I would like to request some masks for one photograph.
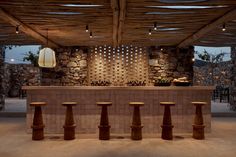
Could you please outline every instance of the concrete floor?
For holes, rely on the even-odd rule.
[[[41,141],[31,141],[31,135],[25,133],[25,118],[0,118],[0,157],[53,157],[51,156],[59,157],[135,157],[200,157],[234,157],[236,153],[236,118],[212,118],[212,133],[206,135],[206,140],[196,140],[192,139],[190,134],[180,135],[172,141],[163,141],[158,133],[157,138],[148,138],[141,141],[132,141],[128,138],[122,139],[113,139],[109,141],[100,141],[96,139],[82,139],[80,134],[77,139],[72,141],[64,141],[61,134],[59,139],[55,136],[51,135],[47,135],[45,140]]]

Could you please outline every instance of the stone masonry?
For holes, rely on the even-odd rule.
[[[0,47],[0,110],[2,110],[4,106],[4,101],[5,103],[4,98],[5,97],[4,90],[4,86],[3,82],[4,78],[4,56],[3,52],[4,54],[2,47]]]
[[[42,85],[53,85],[72,86],[76,86],[87,85],[88,80],[87,75],[88,68],[87,61],[87,48],[77,48],[57,49],[56,52],[57,64],[55,68],[50,69],[44,68],[42,70]]]
[[[172,80],[175,78],[183,77],[187,77],[189,79],[188,80],[192,81],[193,77],[193,63],[192,59],[193,57],[194,51],[193,47],[189,47],[188,49],[180,49],[173,47],[161,47],[163,48],[157,47],[151,47],[150,49],[149,56],[150,54],[149,61],[149,79],[153,82],[158,79],[167,79]]]

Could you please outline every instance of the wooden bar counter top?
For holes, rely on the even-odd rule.
[[[163,106],[158,105],[160,101],[171,101],[177,104],[171,109],[172,118],[172,122],[174,126],[173,133],[191,133],[195,109],[191,102],[196,101],[202,101],[207,102],[207,105],[203,107],[203,116],[206,127],[206,132],[210,132],[211,128],[211,98],[214,88],[213,86],[189,86],[185,87],[171,86],[167,87],[145,86],[128,87],[106,86],[24,86],[22,89],[27,91],[27,131],[31,132],[30,128],[33,117],[33,109],[29,107],[30,102],[37,101],[45,101],[48,105],[44,107],[43,112],[45,127],[45,133],[63,133],[63,127],[65,116],[65,108],[60,104],[63,102],[71,101],[79,103],[74,108],[74,117],[76,125],[76,133],[85,134],[98,134],[98,128],[100,117],[100,108],[96,106],[96,102],[103,101],[107,101],[112,102],[112,106],[110,106],[108,111],[109,117],[109,122],[111,126],[111,134],[130,134],[130,125],[132,121],[132,109],[129,105],[129,102],[144,102],[145,106],[141,108],[143,131],[144,137],[147,135],[158,135],[161,131],[160,125],[162,121],[164,110]]]

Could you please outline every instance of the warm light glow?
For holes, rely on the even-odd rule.
[[[152,35],[151,29],[149,29],[149,35]]]
[[[55,67],[56,65],[56,60],[55,53],[51,48],[45,47],[47,48],[43,48],[41,51],[40,49],[38,63],[40,67],[51,68]]]
[[[193,63],[195,60],[195,58],[192,58]]]
[[[226,27],[224,22],[222,29],[222,31],[226,31]]]
[[[86,32],[89,32],[89,29],[87,24],[86,27]]]
[[[16,34],[19,34],[19,26],[17,26],[16,29]]]

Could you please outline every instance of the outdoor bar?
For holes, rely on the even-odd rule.
[[[235,155],[236,105],[236,1],[228,0],[83,0],[8,0],[0,2],[0,142],[0,156],[8,157],[17,156],[49,157],[54,156],[61,157],[76,156],[91,157],[108,156],[119,157],[134,156],[141,157],[174,156],[178,157],[197,156],[206,157],[217,156],[231,157]]]

